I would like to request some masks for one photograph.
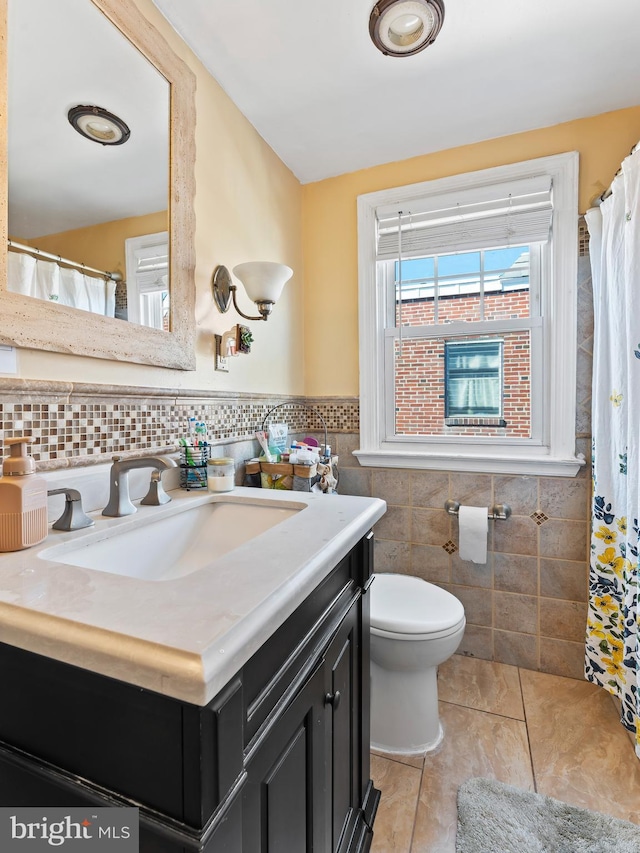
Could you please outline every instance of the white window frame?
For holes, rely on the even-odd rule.
[[[577,328],[578,184],[578,152],[561,154],[362,195],[357,199],[358,227],[360,396],[360,448],[354,452],[361,465],[368,466],[559,476],[576,476],[585,459],[575,453]],[[389,393],[389,330],[385,330],[385,313],[388,309],[385,276],[377,274],[376,251],[376,209],[395,204],[400,209],[428,196],[480,187],[544,174],[551,176],[553,187],[553,219],[552,236],[542,255],[542,317],[542,364],[539,380],[532,383],[531,393],[537,397],[534,409],[540,413],[541,423],[532,440],[462,436],[396,436],[389,431],[389,405],[393,405],[394,395]],[[403,337],[408,338],[413,334],[411,327],[403,327]],[[479,330],[479,324],[473,324],[473,335]]]
[[[134,323],[140,324],[159,329],[163,329],[161,303],[143,306],[142,299],[144,294],[160,293],[165,291],[169,292],[169,286],[160,281],[163,274],[168,276],[169,270],[168,259],[166,267],[156,269],[150,276],[139,271],[139,261],[147,257],[152,257],[159,250],[169,258],[169,236],[167,231],[163,231],[125,239],[125,254],[128,321]],[[150,281],[152,277],[158,278],[157,282]]]

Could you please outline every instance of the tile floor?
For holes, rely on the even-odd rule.
[[[489,661],[456,655],[439,668],[439,700],[445,737],[442,745],[426,756],[390,756],[379,753],[372,754],[371,772],[375,784],[382,792],[371,853],[455,853],[457,787],[472,775],[494,778],[526,790],[534,790],[578,806],[590,808],[640,824],[640,761],[636,757],[629,734],[619,723],[613,700],[606,692],[585,681],[556,676]]]

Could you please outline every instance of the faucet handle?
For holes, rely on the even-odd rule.
[[[61,488],[48,491],[48,496],[63,494],[65,495],[65,505],[63,513],[52,525],[53,529],[68,531],[78,530],[94,525],[94,521],[83,510],[80,492],[78,490],[70,488]]]
[[[152,470],[150,485],[148,492],[140,502],[141,505],[150,506],[157,506],[165,504],[171,501],[171,497],[166,492],[162,484],[161,473],[159,470]]]

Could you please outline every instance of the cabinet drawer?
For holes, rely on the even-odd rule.
[[[331,573],[285,622],[243,668],[242,675],[245,717],[244,743],[246,748],[277,704],[286,701],[296,682],[301,686],[306,672],[310,674],[314,666],[314,660],[330,640],[332,624],[348,607],[354,596],[359,595],[359,587],[352,577],[353,552],[345,557]]]

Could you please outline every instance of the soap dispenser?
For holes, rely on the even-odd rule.
[[[37,544],[46,538],[48,530],[47,501],[47,488],[46,479],[36,475],[35,461],[28,453],[28,446],[34,439],[30,437],[6,438],[4,442],[10,449],[10,455],[4,458],[0,483],[0,552],[21,550]]]

